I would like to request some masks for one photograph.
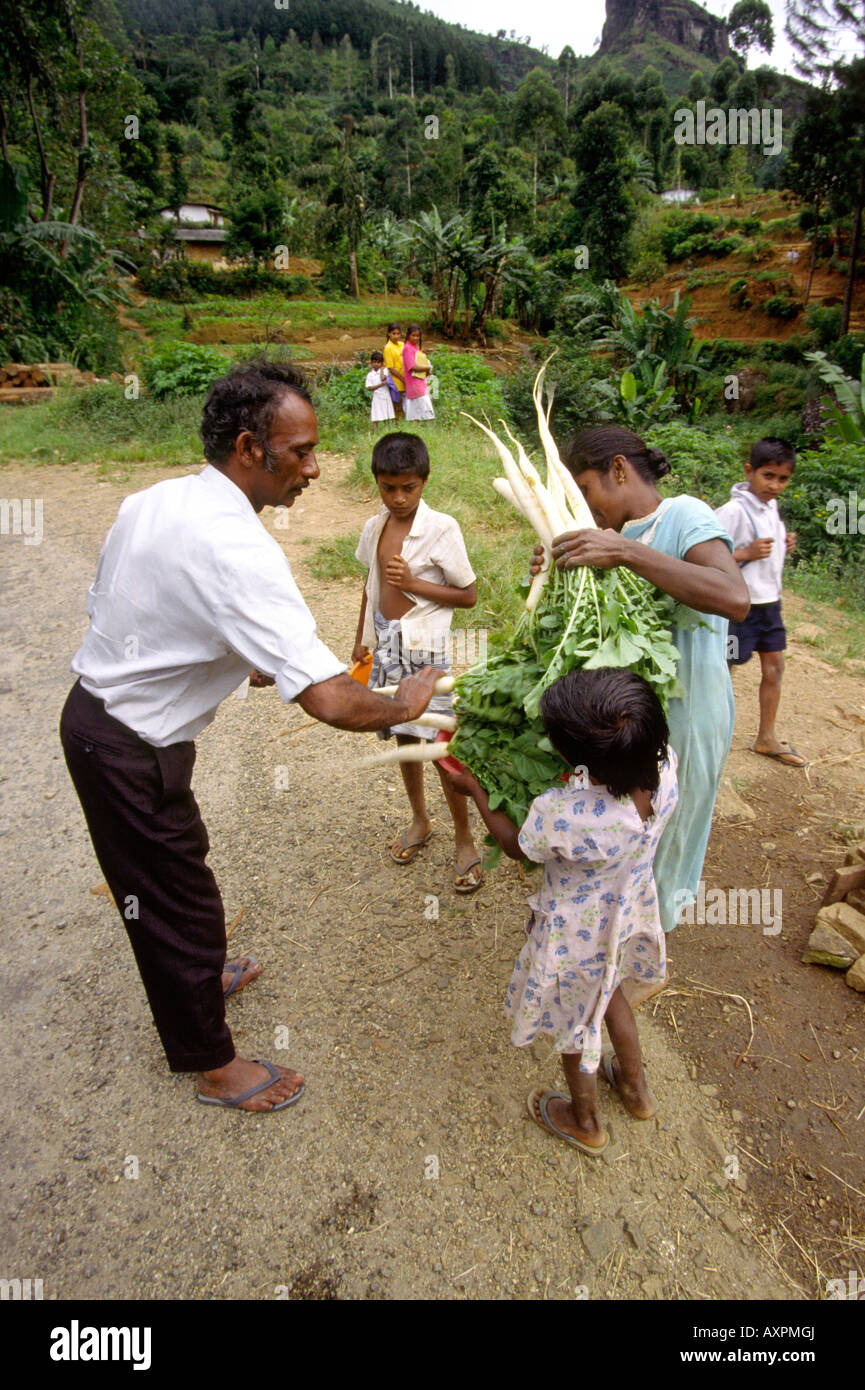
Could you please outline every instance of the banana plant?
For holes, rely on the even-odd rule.
[[[863,357],[860,382],[848,377],[837,364],[829,360],[823,350],[805,353],[806,360],[813,362],[822,381],[834,391],[836,399],[829,408],[830,420],[827,431],[847,443],[865,443],[865,354]]]

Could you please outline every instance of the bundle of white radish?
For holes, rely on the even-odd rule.
[[[546,737],[538,711],[542,692],[559,677],[578,668],[628,667],[645,678],[665,704],[679,691],[676,676],[677,652],[670,635],[670,600],[626,568],[597,572],[587,567],[559,572],[551,563],[552,542],[562,533],[595,527],[594,519],[574,479],[562,463],[541,400],[546,363],[535,378],[534,394],[539,432],[546,459],[546,480],[541,478],[522,445],[501,422],[516,451],[516,457],[490,427],[470,417],[492,442],[502,462],[504,477],[494,479],[493,486],[530,523],[545,552],[542,569],[533,579],[524,612],[511,635],[491,642],[494,650],[487,660],[456,679],[457,729],[450,741],[414,751],[409,745],[395,752],[429,760],[451,753],[469,767],[489,794],[492,808],[501,808],[520,825],[533,799],[561,779],[562,763]]]

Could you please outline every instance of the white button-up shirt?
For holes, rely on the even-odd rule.
[[[451,516],[431,509],[421,498],[409,532],[403,543],[401,554],[413,576],[429,583],[465,588],[476,582],[459,525]],[[442,647],[450,627],[453,609],[437,604],[435,600],[407,594],[414,606],[400,619],[404,643],[409,649],[437,650]],[[361,642],[372,651],[376,645],[374,614],[380,603],[381,580],[378,559],[378,544],[389,514],[387,507],[383,508],[364,525],[355,556],[369,571],[366,587],[367,603]]]
[[[734,549],[743,549],[757,538],[772,538],[773,546],[769,555],[762,559],[744,562],[741,567],[753,604],[773,603],[781,598],[783,569],[786,556],[786,529],[779,513],[777,500],[772,499],[767,503],[761,502],[751,490],[747,481],[734,484],[731,490],[731,500],[717,509],[715,515],[727,530],[734,544]]]
[[[347,669],[317,637],[315,622],[299,591],[281,546],[264,528],[246,495],[219,469],[209,464],[198,474],[164,481],[125,499],[105,543],[86,604],[91,626],[71,665],[86,690],[103,701],[110,714],[156,748],[193,738],[213,719],[220,702],[241,685],[253,667],[274,678],[282,700],[291,701],[307,687],[332,677]]]

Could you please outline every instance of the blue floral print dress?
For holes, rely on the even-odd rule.
[[[648,982],[665,977],[666,954],[652,865],[660,837],[677,803],[676,755],[671,748],[652,801],[653,812],[644,823],[631,797],[615,798],[606,787],[589,783],[582,775],[571,776],[566,786],[550,790],[533,802],[518,839],[525,858],[543,865],[543,884],[529,902],[533,912],[527,927],[528,938],[517,961],[504,1005],[513,1022],[511,1041],[518,1046],[527,1046],[542,1032],[550,1035],[557,1052],[582,1053],[580,1071],[595,1073],[600,1063],[602,1022],[613,993],[625,978]]]

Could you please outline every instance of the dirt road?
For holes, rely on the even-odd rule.
[[[613,1141],[600,1161],[581,1158],[528,1121],[524,1098],[535,1083],[560,1084],[558,1061],[541,1044],[524,1053],[511,1047],[500,1003],[521,941],[526,887],[513,864],[496,869],[474,899],[455,895],[445,805],[429,779],[436,834],[424,855],[400,870],[387,853],[405,812],[397,775],[357,773],[351,763],[373,740],[313,725],[269,689],[229,700],[199,740],[196,785],[236,947],[263,961],[264,975],[228,1006],[236,1040],[246,1054],[291,1061],[308,1079],[300,1106],[274,1117],[218,1113],[195,1104],[192,1078],[168,1075],[122,927],[106,896],[55,732],[99,549],[122,496],[168,474],[140,466],[126,482],[101,481],[93,468],[4,470],[2,495],[44,498],[43,543],[0,536],[6,595],[0,705],[5,753],[0,839],[3,856],[2,1163],[5,1185],[2,1275],[43,1278],[46,1298],[780,1298],[817,1296],[825,1278],[863,1265],[863,1167],[863,1002],[838,976],[797,964],[819,889],[805,879],[842,856],[835,826],[861,807],[862,759],[812,772],[810,781],[748,753],[755,673],[736,678],[743,700],[730,771],[758,812],[756,824],[715,828],[706,875],[710,883],[782,882],[791,899],[780,937],[752,928],[681,928],[672,943],[674,990],[641,1014],[641,1030],[660,1115],[647,1125],[633,1121],[604,1087],[603,1101]],[[370,506],[337,484],[346,462],[322,457],[323,480],[276,534],[284,544],[325,639],[342,655],[350,650],[359,596],[355,582],[315,583],[304,566],[308,538],[357,531]],[[794,648],[784,730],[814,755],[840,738],[822,717],[840,705],[855,736],[865,697],[862,681]]]

